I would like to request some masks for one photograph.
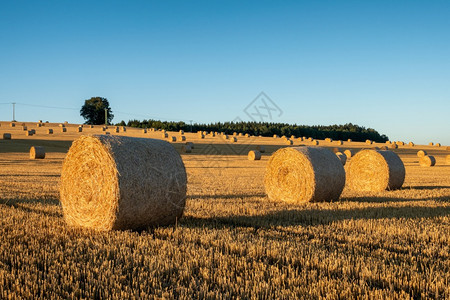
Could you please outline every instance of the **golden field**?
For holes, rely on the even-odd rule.
[[[67,228],[59,201],[58,183],[63,160],[72,140],[83,134],[102,134],[101,125],[78,134],[76,125],[67,125],[67,132],[61,132],[57,124],[47,124],[43,127],[36,127],[36,123],[26,123],[28,129],[36,129],[36,135],[27,136],[18,124],[12,129],[7,122],[1,122],[0,136],[7,132],[12,134],[12,140],[0,140],[0,298],[63,298],[96,298],[135,299],[158,298],[278,298],[282,299],[303,298],[351,298],[372,299],[425,298],[450,299],[450,165],[445,165],[446,148],[430,146],[401,146],[394,151],[399,154],[406,167],[406,180],[401,190],[378,193],[359,193],[345,189],[339,201],[330,203],[287,204],[269,201],[265,195],[263,182],[266,163],[274,151],[286,145],[279,138],[237,137],[237,142],[209,136],[199,140],[197,133],[185,133],[187,140],[195,144],[194,152],[182,155],[188,175],[188,196],[184,217],[174,226],[155,228],[139,232],[126,231],[98,232]],[[421,148],[437,158],[436,167],[419,167],[416,153]],[[126,132],[115,133],[110,125],[109,133],[138,137],[161,138],[161,132],[145,132],[128,127]],[[358,149],[384,145],[346,142],[341,146],[320,140],[319,146]],[[33,146],[45,146],[47,152],[45,160],[30,160],[28,151]],[[266,145],[261,161],[248,161],[246,153],[257,145]],[[182,143],[178,141],[172,144],[180,151]],[[54,135],[45,134],[48,128],[54,128]],[[294,146],[309,144],[295,140]],[[169,137],[179,137],[179,133],[169,133]]]

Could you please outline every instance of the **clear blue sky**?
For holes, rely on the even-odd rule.
[[[342,124],[349,122],[373,128],[395,140],[450,143],[450,1],[156,1],[12,1],[2,0],[0,6],[0,103],[17,102],[16,119],[22,121],[47,120],[57,122],[83,122],[79,110],[84,101],[94,96],[107,97],[116,116],[113,121],[150,118],[204,122],[226,121],[238,118],[249,120],[243,109],[263,90],[283,112],[269,121],[314,125]],[[12,120],[11,104],[0,104],[0,120]]]

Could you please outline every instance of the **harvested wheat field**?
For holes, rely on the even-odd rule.
[[[264,187],[265,170],[270,157],[278,149],[287,147],[282,139],[267,137],[238,138],[236,142],[216,136],[185,132],[186,141],[196,144],[189,154],[181,150],[186,142],[179,141],[171,143],[180,154],[187,173],[187,195],[183,217],[171,225],[135,231],[128,230],[98,231],[68,227],[65,221],[60,201],[59,184],[64,159],[73,141],[82,135],[104,134],[102,126],[84,127],[80,133],[76,124],[67,124],[65,133],[58,129],[58,123],[48,123],[39,128],[35,122],[26,123],[27,128],[37,131],[33,136],[26,136],[21,129],[2,121],[0,135],[11,133],[11,139],[0,139],[0,228],[2,240],[0,248],[0,298],[114,298],[118,299],[155,298],[279,298],[283,299],[302,298],[433,298],[450,299],[450,165],[446,164],[447,147],[417,145],[413,148],[407,145],[392,149],[404,163],[406,175],[401,189],[376,192],[363,192],[345,187],[339,200],[331,202],[289,202],[268,200]],[[110,125],[110,135],[163,139],[160,131],[129,128],[116,133]],[[433,168],[420,167],[416,149],[422,149],[437,159]],[[342,147],[354,151],[382,144],[345,141]],[[45,159],[30,159],[29,152],[31,146],[45,146]],[[266,148],[260,160],[248,160],[247,154],[258,146]],[[293,146],[312,146],[313,142],[296,140]],[[331,150],[335,145],[320,140],[319,144]],[[48,129],[53,129],[53,135],[47,135]]]

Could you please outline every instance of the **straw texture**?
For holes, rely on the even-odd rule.
[[[375,150],[366,149],[359,152],[350,160],[347,170],[347,185],[353,190],[358,191],[373,192],[398,189],[403,185],[405,177],[405,167],[398,155],[391,151]]]
[[[32,146],[30,149],[30,159],[44,159],[45,157],[45,148],[41,146]]]
[[[420,166],[426,167],[430,167],[435,166],[436,162],[436,160],[434,156],[429,155],[425,155],[425,156],[420,157],[419,162]]]
[[[63,163],[60,188],[60,197],[65,219],[68,225],[76,227],[82,227],[100,230],[127,229],[142,229],[150,226],[165,225],[175,223],[177,219],[181,217],[184,210],[187,184],[185,168],[180,156],[172,145],[162,140],[105,135],[83,136],[74,141]]]
[[[271,200],[280,201],[284,201],[290,203],[331,201],[338,199],[345,185],[345,172],[341,163],[334,153],[325,148],[313,147],[288,147],[277,150],[270,158],[267,167],[264,181],[266,193]]]

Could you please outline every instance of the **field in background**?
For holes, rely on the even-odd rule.
[[[63,159],[73,139],[83,134],[102,134],[101,125],[78,134],[76,125],[67,125],[67,132],[61,133],[57,123],[37,128],[35,123],[26,123],[28,129],[36,129],[36,134],[28,138],[20,127],[10,128],[9,123],[1,122],[0,137],[5,132],[12,133],[12,140],[0,140],[0,233],[2,241],[0,248],[0,299],[13,295],[21,298],[39,295],[48,298],[88,297],[93,298],[144,298],[150,295],[164,298],[183,297],[290,298],[303,295],[332,298],[362,296],[367,295],[373,298],[424,297],[448,299],[450,295],[450,166],[445,164],[446,147],[429,146],[401,146],[395,150],[406,164],[406,180],[402,190],[364,194],[345,189],[339,202],[291,205],[269,201],[264,194],[263,178],[266,164],[272,152],[285,146],[281,139],[250,137],[239,137],[236,144],[217,136],[199,139],[197,134],[186,133],[187,140],[196,144],[192,154],[181,154],[188,174],[188,198],[184,216],[176,226],[163,227],[141,232],[116,232],[102,233],[70,229],[65,226],[59,201],[58,184]],[[430,168],[419,167],[416,153],[421,148],[437,158],[437,166]],[[161,138],[161,132],[143,133],[141,129],[127,128],[126,132],[114,133],[114,126],[106,130],[112,134],[140,137]],[[46,147],[46,160],[28,160],[28,150],[33,145]],[[319,146],[361,149],[382,145],[344,142],[342,146],[321,141]],[[246,154],[257,145],[267,145],[261,161],[248,161]],[[182,143],[178,141],[172,144],[180,151]],[[54,135],[45,134],[48,128],[54,128]],[[309,143],[295,141],[294,146]],[[178,137],[179,133],[168,133]]]

